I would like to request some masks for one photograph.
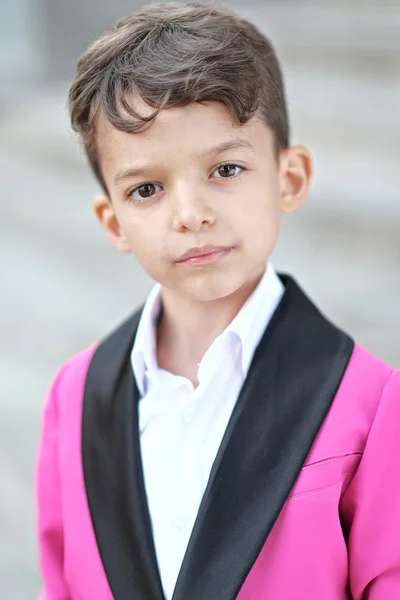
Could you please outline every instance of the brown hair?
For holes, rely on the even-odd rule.
[[[69,92],[69,107],[72,127],[80,136],[93,171],[106,191],[106,187],[101,173],[96,145],[96,118],[101,110],[110,123],[119,130],[132,133],[142,131],[151,125],[160,110],[164,108],[183,106],[193,102],[218,101],[227,106],[238,124],[244,124],[258,111],[272,131],[277,149],[287,148],[289,141],[289,128],[283,81],[278,61],[270,41],[251,23],[226,9],[195,1],[196,2],[151,4],[118,21],[88,48],[78,61],[76,78]],[[140,115],[128,100],[133,94],[155,109],[150,116]]]

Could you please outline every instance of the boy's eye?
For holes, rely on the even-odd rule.
[[[217,173],[217,178],[230,178],[236,176],[243,169],[241,166],[234,164],[226,164],[219,166],[213,174]]]
[[[127,194],[129,199],[132,199],[138,202],[145,200],[152,197],[155,194],[162,189],[159,185],[152,183],[145,183],[140,186],[133,189]],[[245,169],[239,165],[235,164],[222,164],[214,171],[213,176],[220,178],[232,178],[238,175],[238,174]]]
[[[151,183],[147,183],[130,191],[128,195],[130,199],[131,198],[135,200],[144,200],[149,198],[159,191],[161,190],[161,186]]]

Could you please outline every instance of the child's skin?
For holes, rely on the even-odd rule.
[[[94,200],[95,213],[114,247],[121,252],[133,253],[148,274],[162,285],[163,312],[158,327],[157,356],[160,367],[188,378],[197,386],[197,365],[214,340],[234,318],[259,281],[278,238],[280,215],[295,211],[306,199],[312,173],[312,164],[309,152],[300,145],[281,151],[277,157],[270,128],[257,115],[241,128],[234,123],[228,109],[220,103],[208,102],[163,110],[146,132],[131,134],[118,131],[100,114],[97,123],[97,145],[103,177],[110,196],[97,196]],[[201,259],[177,262],[184,252],[206,245],[224,249]],[[245,146],[223,150],[215,147],[230,142]],[[135,105],[143,112],[153,110],[138,101]],[[126,171],[139,168],[142,172],[128,175]]]

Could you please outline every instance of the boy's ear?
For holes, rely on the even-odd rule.
[[[112,203],[106,195],[98,195],[93,198],[93,209],[100,224],[114,248],[115,248],[122,253],[130,253],[131,249],[128,241],[124,233],[121,228],[115,213]]]
[[[309,151],[303,146],[298,145],[289,148],[281,152],[280,157],[280,174],[281,196],[281,210],[284,214],[293,212],[301,206],[306,199],[309,189],[313,172],[312,159]]]

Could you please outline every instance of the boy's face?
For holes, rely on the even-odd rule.
[[[305,200],[311,175],[311,160],[307,151],[300,146],[286,150],[277,158],[270,129],[255,116],[242,128],[235,125],[227,108],[219,103],[211,102],[163,110],[146,132],[129,134],[114,129],[103,117],[99,116],[97,142],[102,172],[110,197],[95,197],[95,212],[114,246],[120,251],[133,253],[149,275],[168,289],[201,301],[213,300],[228,296],[260,276],[277,240],[281,213],[294,211]],[[188,252],[203,255],[183,260]],[[142,104],[140,110],[150,110]]]

